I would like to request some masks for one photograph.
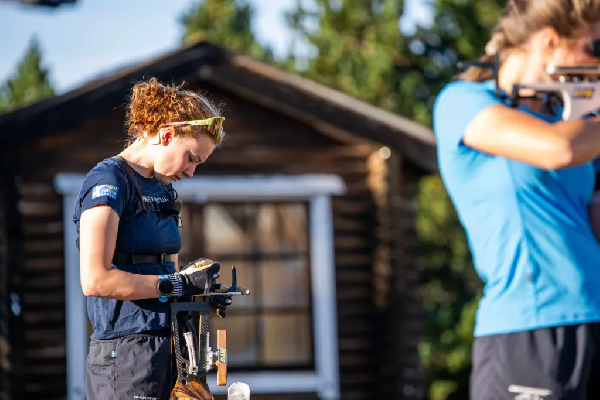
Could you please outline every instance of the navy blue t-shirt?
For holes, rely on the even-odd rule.
[[[162,214],[150,211],[143,211],[133,183],[129,178],[124,166],[117,160],[109,158],[97,164],[87,175],[83,183],[77,200],[73,219],[77,227],[78,235],[81,214],[86,210],[98,205],[107,205],[117,212],[120,219],[115,251],[132,254],[178,254],[183,243],[176,218],[171,214]],[[131,301],[116,300],[89,296],[87,300],[88,315],[94,329],[92,338],[101,339],[108,339],[149,330],[170,329],[169,312],[169,303],[160,301],[156,298]],[[145,178],[133,169],[133,174],[145,200],[161,202],[169,200],[166,190],[172,189],[171,185],[164,186],[154,178]],[[149,263],[130,265],[113,265],[114,268],[137,274],[148,275],[168,274],[175,272],[174,262],[164,263]]]

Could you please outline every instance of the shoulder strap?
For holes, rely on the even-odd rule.
[[[168,213],[178,215],[181,211],[181,202],[179,201],[170,200],[165,202],[148,201],[144,200],[141,190],[137,184],[137,180],[134,175],[133,169],[123,157],[119,156],[111,157],[123,165],[129,178],[132,182],[134,186],[140,202],[142,210],[148,211]],[[171,196],[164,185],[161,182],[161,186],[170,199]]]
[[[129,178],[134,186],[136,192],[138,199],[143,211],[147,209],[146,203],[143,198],[143,196],[136,179],[132,168],[126,160],[121,156],[115,156],[110,158],[117,160],[124,168]]]
[[[162,188],[171,200],[164,202],[146,201],[143,196],[134,174],[133,168],[129,164],[122,156],[114,156],[110,158],[113,159],[120,163],[124,168],[129,179],[132,183],[135,189],[141,209],[144,211],[150,211],[162,213],[172,214],[175,218],[178,224],[180,229],[182,226],[180,214],[181,210],[181,201],[175,201],[162,183],[161,184]],[[79,250],[79,234],[76,240],[76,245]]]

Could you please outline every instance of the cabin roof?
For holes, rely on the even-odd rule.
[[[100,77],[64,94],[43,100],[0,116],[0,142],[4,148],[23,145],[29,142],[76,126],[87,119],[99,117],[117,105],[121,104],[132,83],[145,77],[154,76],[163,81],[187,81],[204,80],[225,90],[314,127],[318,132],[344,140],[360,139],[382,144],[398,151],[413,162],[428,171],[437,171],[437,163],[434,134],[429,128],[403,117],[371,105],[309,79],[277,68],[246,56],[234,53],[207,42],[200,42],[173,51],[148,61],[140,63]]]

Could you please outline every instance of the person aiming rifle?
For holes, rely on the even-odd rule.
[[[543,399],[600,399],[600,282],[600,247],[589,219],[598,212],[592,201],[596,175],[600,166],[600,121],[594,112],[600,108],[596,95],[600,93],[597,81],[600,52],[600,0],[509,0],[482,58],[445,86],[436,99],[433,116],[441,176],[466,232],[475,267],[485,286],[477,311],[469,397],[474,400]],[[570,107],[574,101],[587,101],[577,114]],[[553,88],[562,93],[562,102],[558,102]]]
[[[224,139],[223,123],[224,119],[216,106],[203,96],[174,85],[165,85],[153,78],[134,84],[127,108],[126,123],[129,139],[126,147],[119,155],[101,161],[86,176],[77,200],[73,220],[77,227],[80,256],[81,287],[87,299],[87,312],[93,328],[87,359],[87,399],[168,399],[175,383],[176,369],[173,365],[171,323],[169,312],[170,300],[208,294],[221,286],[216,282],[221,267],[215,262],[192,262],[178,271],[178,254],[182,245],[180,217],[181,204],[172,185],[173,181],[192,177],[198,165],[206,161]],[[211,297],[210,306],[222,316],[231,299],[228,295]]]

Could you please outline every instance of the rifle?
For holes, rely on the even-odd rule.
[[[227,382],[227,347],[225,330],[217,330],[217,342],[216,351],[212,350],[209,344],[208,318],[211,314],[210,300],[211,296],[226,296],[249,295],[250,291],[247,287],[237,286],[237,275],[235,266],[232,266],[232,284],[229,286],[221,284],[215,291],[204,295],[194,296],[194,301],[171,303],[171,322],[175,353],[175,359],[177,367],[177,381],[171,393],[171,400],[213,400],[207,382],[207,373],[213,366],[217,365],[217,385],[224,386]],[[185,313],[189,316],[192,311],[199,315],[199,324],[198,329],[192,324],[189,317],[181,319],[178,313]],[[223,317],[221,310],[217,310],[217,315]],[[198,343],[195,342],[194,337],[198,337]]]
[[[488,63],[476,61],[462,62],[457,63],[458,68],[463,69],[473,66],[490,69],[496,84],[495,94],[500,98],[508,99],[511,107],[518,107],[522,99],[543,99],[549,108],[564,121],[586,118],[600,114],[600,82],[596,81],[600,73],[600,66],[596,65],[576,66],[569,66],[547,65],[546,72],[556,80],[552,82],[517,84],[513,86],[511,93],[507,95],[500,91],[498,83],[498,73],[500,65],[500,53],[496,52],[493,62]],[[600,59],[600,40],[594,40],[592,48],[593,55]],[[526,96],[520,93],[524,90],[531,90],[534,94]]]

